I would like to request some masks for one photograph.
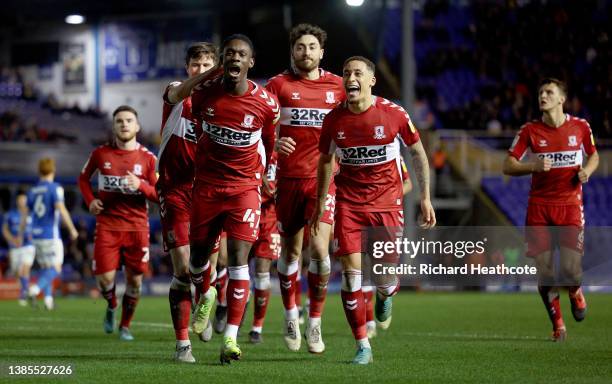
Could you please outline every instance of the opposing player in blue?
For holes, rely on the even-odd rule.
[[[9,246],[9,251],[10,269],[20,281],[20,292],[19,305],[23,306],[27,306],[27,296],[29,285],[30,272],[34,259],[35,250],[32,244],[31,222],[31,218],[27,213],[27,196],[25,190],[19,190],[16,196],[15,208],[9,211],[4,215],[2,229],[3,235]],[[25,218],[25,226],[23,232],[20,231],[22,218]]]
[[[27,204],[32,216],[32,237],[36,252],[36,259],[40,267],[38,278],[38,284],[30,287],[29,293],[31,298],[35,298],[41,290],[44,294],[44,304],[46,309],[50,310],[54,309],[54,302],[52,288],[53,279],[61,272],[64,256],[64,250],[59,228],[59,222],[60,216],[69,233],[70,239],[74,240],[78,237],[78,233],[64,204],[64,191],[61,185],[54,182],[55,172],[55,161],[50,158],[44,158],[39,161],[39,182],[30,189],[27,196]],[[26,220],[22,220],[22,225]]]

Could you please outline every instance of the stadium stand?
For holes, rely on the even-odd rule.
[[[611,113],[610,108],[612,95],[606,89],[611,48],[609,22],[612,6],[607,2],[472,2],[430,1],[414,12],[415,57],[417,64],[417,94],[423,94],[437,118],[436,128],[489,129],[497,132],[515,130],[524,122],[537,117],[533,88],[541,76],[560,77],[568,82],[570,93],[566,109],[570,114],[588,118],[598,137],[612,137]],[[386,16],[385,55],[396,73],[400,73],[401,57],[401,39],[396,39],[401,30],[401,8],[390,8]],[[583,28],[582,20],[590,20],[589,28]]]

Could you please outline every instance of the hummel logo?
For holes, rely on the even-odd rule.
[[[338,131],[337,134],[337,139],[344,139],[346,138],[344,132],[345,131]]]
[[[292,96],[291,99],[294,100],[298,100],[300,99],[300,95],[299,92],[292,92]]]
[[[214,112],[215,114],[214,108],[210,107],[209,106],[206,110],[206,114],[207,116],[214,117]]]
[[[291,281],[287,281],[285,282],[281,281],[281,287],[285,289],[290,289],[292,285]]]
[[[241,289],[235,288],[234,290],[233,297],[239,300],[244,298],[245,294],[245,289]]]
[[[353,300],[347,300],[345,307],[349,310],[355,310],[357,307],[357,299]]]
[[[541,147],[546,147],[548,145],[546,140],[542,139],[543,140],[540,140],[538,145]]]
[[[107,161],[105,162],[104,163],[104,169],[111,169],[111,163]]]

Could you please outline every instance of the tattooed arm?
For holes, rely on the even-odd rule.
[[[421,210],[423,218],[423,223],[420,225],[424,228],[430,228],[436,225],[436,219],[434,210],[431,204],[430,193],[430,176],[428,160],[421,141],[420,140],[409,147],[409,152],[412,158],[415,176],[420,190]]]

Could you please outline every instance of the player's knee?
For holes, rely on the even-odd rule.
[[[395,295],[399,290],[400,284],[399,286],[399,281],[395,276],[394,281],[387,283],[385,283],[377,284],[376,288],[378,293],[382,296],[386,297],[390,297]]]
[[[266,273],[270,271],[271,261],[271,260],[260,257],[256,257],[256,264],[255,262],[256,273]]]
[[[346,292],[352,292],[359,291],[362,286],[362,273],[360,270],[352,269],[347,269],[342,272],[342,282],[341,289]]]
[[[324,256],[326,257],[319,259],[311,258],[308,269],[310,273],[313,273],[319,275],[328,275],[331,270],[331,265],[329,255]]]
[[[215,284],[218,277],[218,275],[216,269],[216,268],[211,267],[210,280],[210,284],[213,285]]]
[[[580,265],[573,264],[569,263],[564,264],[562,263],[560,271],[565,283],[572,285],[579,284],[582,278],[582,269]]]
[[[328,258],[329,251],[328,244],[321,241],[312,241],[311,244],[311,252],[312,250],[311,257],[313,259],[322,259],[326,257],[327,256]]]
[[[267,290],[271,288],[270,276],[270,272],[262,272],[264,273],[257,272],[255,276],[255,289],[262,290]]]
[[[278,272],[282,274],[287,276],[292,275],[298,272],[299,266],[298,260],[296,259],[292,261],[289,262],[282,258],[279,258],[277,265]]]
[[[141,282],[132,281],[134,282],[130,282],[126,287],[126,291],[125,294],[129,296],[135,297],[139,297],[141,292]]]
[[[191,287],[191,282],[188,274],[184,275],[174,275],[172,279],[170,289],[178,290],[183,291],[189,291]]]

